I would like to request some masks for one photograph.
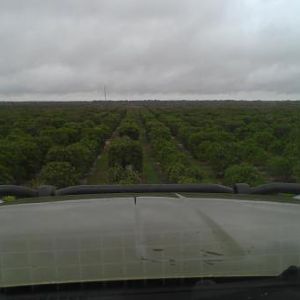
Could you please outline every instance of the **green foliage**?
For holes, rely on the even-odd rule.
[[[16,199],[16,197],[11,195],[8,195],[3,197],[3,201],[7,203],[14,202]]]
[[[219,143],[215,142],[210,144],[210,146],[208,150],[208,160],[210,164],[215,171],[218,175],[219,176],[223,176],[225,169],[229,167],[229,166],[238,162],[238,152],[234,151],[234,149],[233,144],[225,143]]]
[[[171,138],[171,133],[169,129],[165,126],[163,126],[163,124],[152,117],[151,116],[148,122],[148,120],[145,122],[146,132],[148,139],[151,141],[158,140],[156,141],[170,140]]]
[[[108,169],[108,179],[110,183],[118,183],[123,179],[124,175],[124,170],[121,166],[115,165]]]
[[[46,160],[47,162],[56,161],[68,161],[69,157],[70,159],[69,154],[70,154],[67,148],[63,146],[52,146],[54,147],[50,148],[46,156]]]
[[[23,180],[29,179],[40,167],[42,157],[37,144],[33,140],[26,137],[22,138],[16,139],[16,137],[9,137],[5,140],[0,140],[0,163],[6,170],[8,177],[5,178],[14,178],[15,182],[18,183]]]
[[[108,162],[110,167],[118,166],[124,169],[130,166],[133,170],[138,171],[142,171],[143,161],[143,153],[142,148],[139,142],[134,141],[128,138],[118,138],[113,141],[110,146],[108,152]]]
[[[174,107],[167,105],[159,109],[153,110],[156,118],[164,123],[193,156],[203,164],[204,168],[214,171],[215,178],[209,180],[225,182],[224,175],[225,170],[232,166],[244,163],[256,166],[261,171],[263,182],[275,180],[290,181],[295,180],[297,171],[294,171],[289,161],[294,165],[298,163],[300,155],[300,105],[295,102],[274,103],[254,102],[206,102],[193,104],[189,103],[188,107],[182,104]],[[275,156],[282,158],[281,162],[274,162],[271,168],[269,158]]]
[[[183,164],[179,163],[173,163],[175,164],[170,164],[170,165],[167,170],[167,175],[169,179],[170,183],[177,183],[182,176],[183,173],[184,175],[185,170],[185,166]]]
[[[99,154],[107,139],[119,123],[125,111],[107,109],[103,111],[96,106],[84,105],[42,105],[25,105],[19,104],[12,107],[3,105],[0,114],[1,119],[0,124],[0,133],[2,133],[0,141],[0,184],[29,184],[34,182],[38,182],[37,177],[40,172],[42,167],[49,162],[69,162],[75,170],[76,176],[84,177],[95,159]],[[10,126],[6,126],[8,122]]]
[[[107,126],[103,125],[95,127],[86,127],[82,128],[81,133],[81,135],[82,139],[93,140],[97,142],[98,146],[103,145],[106,138],[107,139],[109,137],[110,133],[111,133],[109,128]]]
[[[135,184],[140,183],[141,179],[139,173],[139,172],[129,169],[125,169],[119,166],[114,166],[110,168],[109,167],[108,174],[109,182],[111,183],[124,184]]]
[[[42,136],[50,138],[52,142],[53,143],[57,145],[67,145],[76,142],[80,136],[78,130],[71,128],[65,127],[61,127],[63,128],[48,128],[43,130],[42,132]]]
[[[125,170],[125,171],[122,178],[119,182],[121,184],[136,184],[140,183],[141,179],[138,172],[133,170]]]
[[[211,142],[206,140],[196,145],[194,145],[190,148],[194,149],[192,150],[191,151],[195,158],[200,159],[198,160],[204,161],[208,158],[211,146]]]
[[[263,183],[263,178],[259,171],[253,166],[252,166],[248,164],[241,164],[239,165],[233,165],[227,168],[224,175],[224,180],[225,184],[230,185],[234,184],[235,183],[247,183],[252,186],[258,185],[262,183]]]
[[[119,129],[119,134],[122,138],[122,136],[126,136],[134,140],[138,140],[140,135],[139,129],[138,125],[132,122],[127,122],[123,124],[122,124]]]
[[[40,175],[40,179],[43,184],[53,185],[59,188],[70,186],[78,184],[79,180],[79,176],[76,173],[76,171],[74,167],[68,162],[48,162],[42,169]]]
[[[269,157],[267,152],[262,148],[256,145],[253,140],[249,139],[247,139],[240,143],[240,150],[239,154],[242,158],[242,161],[247,162],[254,165],[258,167],[264,166],[266,163]]]
[[[118,183],[143,182],[147,176],[141,175],[143,158],[142,143],[147,140],[150,158],[158,164],[154,166],[167,182],[182,183],[216,182],[225,183],[231,166],[250,166],[258,172],[263,181],[300,181],[299,161],[300,153],[300,104],[295,102],[220,102],[172,103],[153,103],[148,107],[127,107],[117,104],[45,104],[36,105],[20,104],[2,104],[0,112],[0,184],[28,184],[39,181],[39,176],[48,164],[56,162],[69,163],[77,180],[84,178],[103,148],[107,140],[115,130],[121,138],[113,138],[108,154],[112,181]],[[237,170],[245,177],[241,170]]]
[[[186,177],[187,175],[188,177],[186,178],[191,178],[196,182],[198,183],[201,182],[204,177],[203,172],[200,168],[195,166],[191,166],[185,170]]]
[[[70,157],[72,158],[71,164],[83,174],[87,171],[94,160],[94,158],[93,154],[88,147],[80,143],[76,143],[69,145],[67,148],[70,153]]]
[[[144,114],[143,117],[146,130],[146,134],[151,144],[156,157],[160,164],[160,166],[166,175],[169,183],[192,182],[200,182],[202,178],[201,172],[197,170],[191,166],[191,162],[187,155],[181,150],[173,137],[172,138],[171,131],[164,124],[160,122],[151,114]]]
[[[119,138],[114,139],[110,145],[108,151],[108,164],[109,168],[108,173],[108,179],[110,183],[127,184],[135,184],[141,182],[141,173],[143,169],[143,149],[141,143],[139,142],[140,134],[140,130],[136,112],[128,110],[126,115],[117,131],[119,135]]]
[[[0,166],[0,185],[10,184],[14,181],[9,171],[5,166],[1,165]]]
[[[193,177],[191,177],[181,176],[180,178],[179,176],[178,183],[181,184],[195,184],[199,183],[199,181]]]
[[[258,145],[264,149],[267,150],[270,146],[275,140],[275,138],[270,131],[264,130],[266,131],[261,131],[255,134],[253,137],[257,145]]]
[[[268,148],[269,148],[269,151],[275,155],[282,155],[283,151],[284,153],[285,147],[286,146],[284,140],[279,140],[277,139],[275,140],[270,144]]]
[[[48,151],[53,145],[51,138],[46,136],[37,136],[39,137],[35,137],[34,140],[35,143],[38,147],[40,151],[41,159],[42,160],[46,155]]]
[[[47,162],[58,161],[64,162],[68,162],[76,169],[77,173],[81,176],[87,172],[89,167],[93,161],[94,157],[92,151],[88,147],[81,143],[75,143],[65,147],[63,146],[55,146],[50,149],[47,154],[46,158]]]
[[[191,149],[192,153],[198,154],[197,153],[199,144],[204,143],[204,142],[229,143],[233,141],[231,134],[228,133],[217,128],[211,128],[209,129],[208,129],[191,134],[188,143],[188,147]]]
[[[290,162],[298,163],[300,155],[300,143],[296,142],[298,141],[292,141],[294,142],[287,143],[286,147],[285,145],[285,149],[282,156],[287,157],[292,161]]]
[[[284,157],[278,157],[278,156],[270,159],[268,163],[268,170],[271,176],[273,176],[276,181],[290,181],[293,173],[293,170],[292,165],[290,160]]]
[[[300,183],[300,163],[298,162],[293,168],[293,175],[298,183],[299,181]]]

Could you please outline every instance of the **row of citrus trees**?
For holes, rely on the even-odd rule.
[[[152,112],[144,111],[141,116],[146,130],[146,135],[156,159],[159,163],[161,169],[167,178],[169,183],[198,183],[202,181],[203,177],[201,170],[196,166],[193,165],[189,156],[179,148],[177,143],[172,137],[170,129],[156,118]]]
[[[223,106],[201,108],[173,110],[155,110],[156,117],[160,119],[170,129],[172,133],[191,153],[196,159],[209,165],[215,174],[216,181],[220,180],[227,185],[236,182],[247,182],[253,186],[268,181],[287,181],[292,182],[300,180],[300,166],[299,162],[300,152],[300,109],[285,107],[276,108],[272,106],[262,107],[258,104],[253,107],[235,105],[234,109],[224,103]]]
[[[116,131],[117,135],[113,138],[108,150],[108,175],[110,183],[142,183],[143,163],[143,148],[141,144],[141,125],[145,128],[146,136],[156,160],[169,183],[199,183],[206,177],[205,170],[193,164],[190,156],[180,148],[176,139],[182,144],[201,165],[209,166],[215,177],[214,181],[229,184],[237,182],[247,182],[254,185],[268,181],[300,181],[300,108],[287,105],[235,104],[212,104],[195,107],[165,108],[156,107],[139,111],[133,109],[129,110],[87,105],[37,107],[33,105],[3,106],[0,111],[0,184],[29,184],[34,186],[42,184],[50,184],[60,187],[77,184],[86,176],[96,158],[102,150],[106,140]]]
[[[4,107],[1,113],[1,118],[0,129],[1,133],[0,146],[0,184],[27,184],[35,186],[42,184],[49,184],[61,187],[78,184],[90,169],[95,159],[100,152],[106,140],[112,133],[118,125],[124,115],[124,111],[120,110],[99,109],[98,107],[88,107],[83,105],[76,107],[61,107],[58,109],[51,107],[41,108],[35,109],[32,105],[30,108],[18,107],[13,110],[9,108]],[[12,122],[8,128],[5,122]]]
[[[140,126],[137,119],[137,114],[133,111],[128,110],[126,116],[122,121],[117,131],[118,135],[115,139],[113,139],[108,150],[108,163],[109,167],[108,172],[108,180],[110,183],[123,184],[135,184],[140,183],[142,179],[143,163],[143,149],[140,140]]]

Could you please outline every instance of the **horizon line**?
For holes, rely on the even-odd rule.
[[[153,101],[158,101],[162,102],[173,101],[171,102],[190,101],[200,102],[209,101],[235,101],[256,102],[260,102],[258,101],[265,102],[276,102],[287,102],[285,101],[293,102],[300,101],[300,99],[232,99],[228,98],[230,99],[112,99],[108,100],[102,99],[97,99],[75,100],[62,100],[58,99],[46,100],[41,100],[43,99],[38,100],[18,99],[0,100],[0,103],[19,102],[124,102]]]

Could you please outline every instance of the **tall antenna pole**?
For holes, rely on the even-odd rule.
[[[104,84],[104,94],[105,102],[107,100],[107,96],[106,87]]]

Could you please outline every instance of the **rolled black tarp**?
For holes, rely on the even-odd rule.
[[[172,193],[181,192],[186,192],[217,193],[233,193],[233,189],[229,187],[221,185],[215,184],[140,184],[136,185],[85,185],[73,186],[60,189],[56,191],[56,195],[74,195],[87,194],[122,193],[159,193],[174,192]]]
[[[0,196],[6,196],[10,195],[20,197],[34,197],[38,196],[38,194],[37,190],[22,186],[12,185],[0,185]]]
[[[300,184],[296,183],[289,183],[275,182],[277,183],[272,183],[260,185],[261,186],[251,188],[251,194],[266,194],[281,193],[285,193],[300,194]]]

